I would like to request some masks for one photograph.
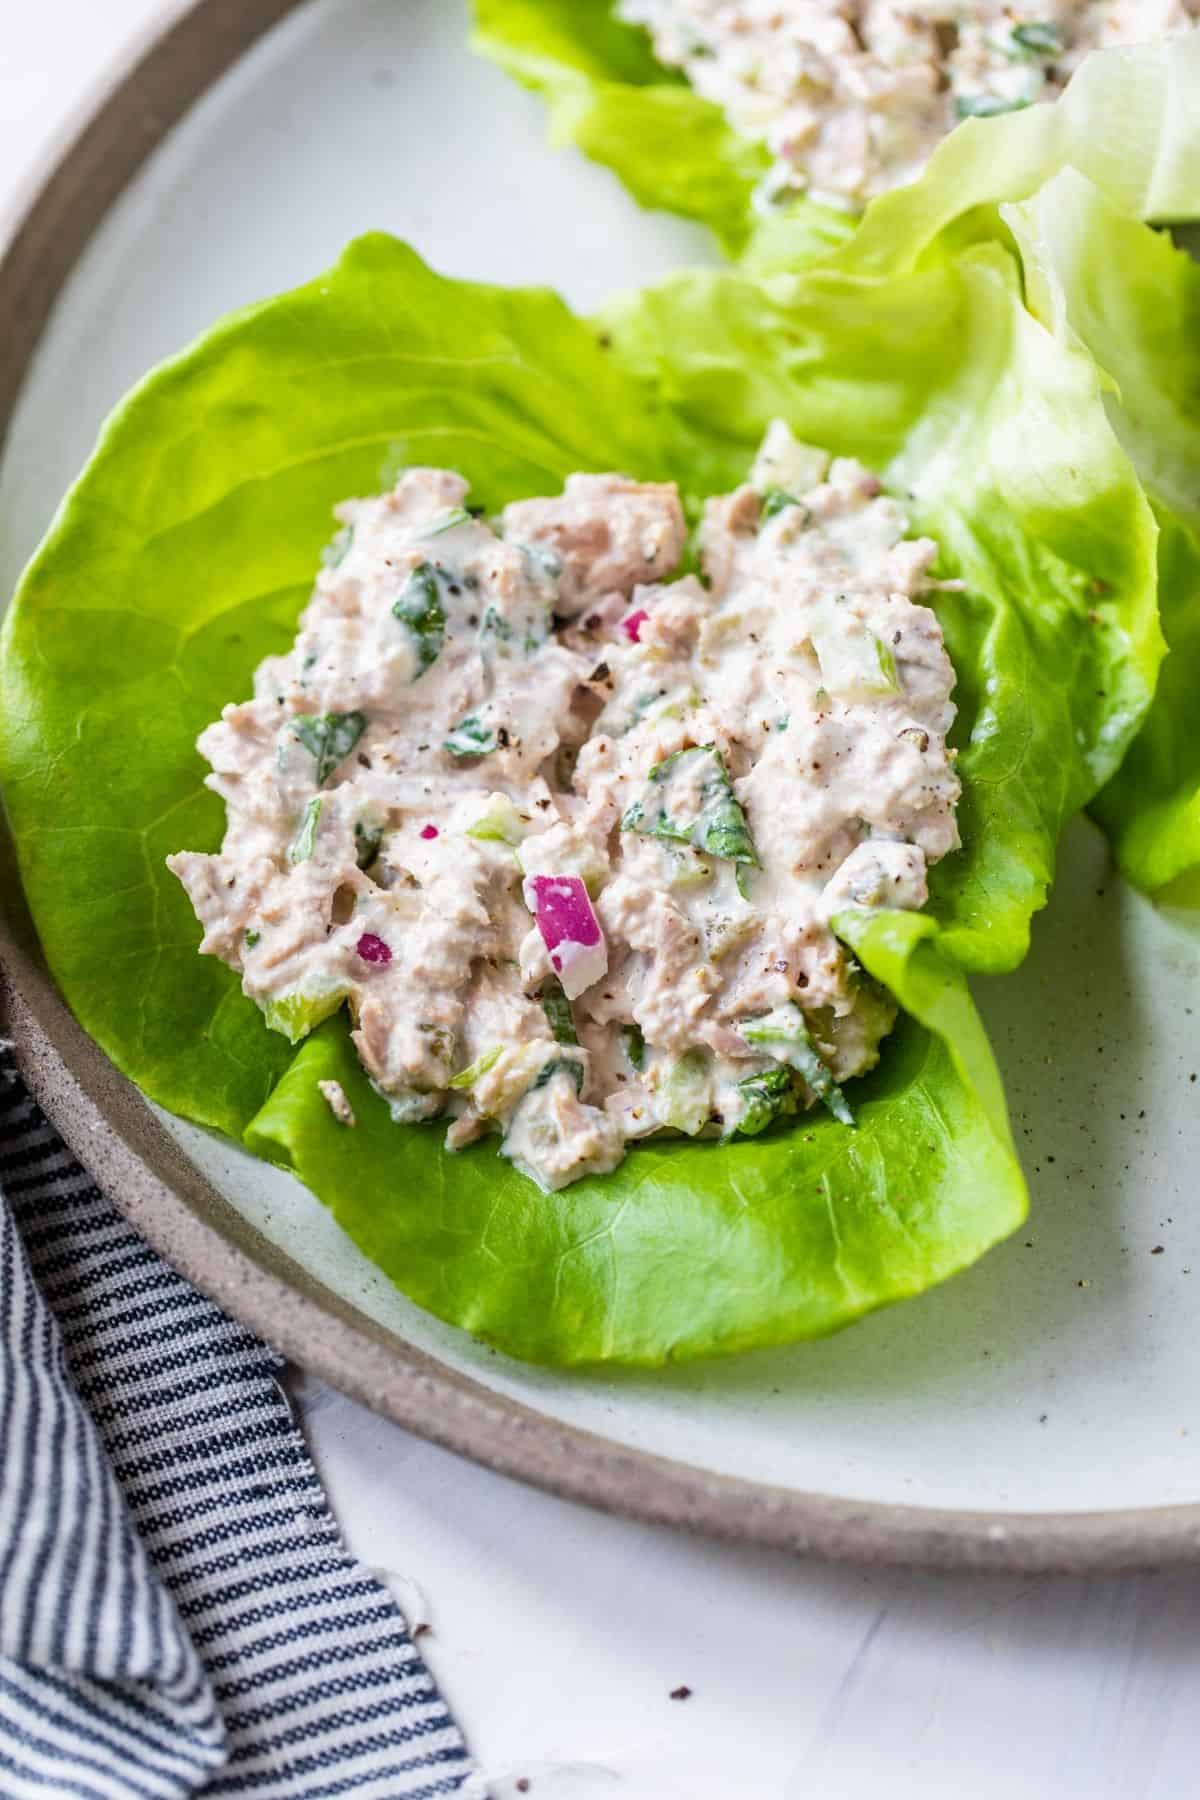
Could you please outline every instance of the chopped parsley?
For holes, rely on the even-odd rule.
[[[571,1005],[557,977],[550,975],[542,985],[539,997],[553,1036],[558,1043],[573,1046],[578,1044],[578,1040]]]
[[[316,784],[321,787],[359,741],[367,724],[366,716],[357,710],[345,713],[330,713],[319,715],[297,715],[290,723],[296,737],[316,760]]]
[[[714,744],[677,751],[650,769],[649,783],[661,793],[649,793],[628,808],[621,821],[621,829],[691,844],[696,850],[731,861],[758,866],[758,859],[743,810],[734,795],[723,761]],[[683,789],[693,803],[694,816],[689,820],[680,819],[671,804],[673,794],[680,797]]]
[[[497,748],[498,740],[495,731],[481,721],[476,714],[468,714],[456,725],[442,742],[443,750],[458,759],[476,757],[490,753]]]
[[[1062,54],[1065,48],[1065,40],[1061,28],[1053,22],[1031,21],[1014,26],[1011,33],[1012,41],[1022,49],[1040,57],[1053,57]]]
[[[417,679],[430,667],[442,650],[445,638],[446,616],[442,605],[438,573],[430,562],[423,562],[412,570],[398,598],[392,605],[393,615],[408,629],[417,653],[418,663]]]

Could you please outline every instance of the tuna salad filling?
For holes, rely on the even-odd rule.
[[[503,1153],[547,1190],[616,1166],[632,1141],[663,1131],[733,1138],[815,1104],[852,1126],[844,1083],[874,1066],[896,1009],[837,940],[831,922],[849,908],[921,908],[928,866],[957,847],[951,666],[928,594],[936,544],[906,537],[907,519],[863,465],[810,450],[773,425],[744,487],[707,503],[696,541],[700,573],[681,573],[688,537],[677,489],[614,475],[572,474],[561,496],[511,503],[494,523],[478,517],[459,474],[412,468],[382,497],[348,501],[291,651],[258,667],[252,700],[230,705],[198,741],[228,815],[220,853],[170,857],[204,928],[201,950],[229,963],[272,1027],[296,1041],[346,1003],[361,1064],[399,1122],[446,1117],[449,1149],[499,1130]],[[341,1093],[325,1097],[344,1124],[354,1115]]]
[[[830,203],[859,208],[873,195],[916,178],[938,143],[962,118],[1004,112],[1057,96],[1088,51],[1149,40],[1185,29],[1198,16],[1197,0],[1037,0],[1032,9],[986,0],[773,0],[618,0],[618,15],[648,28],[659,61],[683,70],[698,93],[720,106],[738,131],[766,145],[774,161],[759,196],[769,204],[801,191]]]

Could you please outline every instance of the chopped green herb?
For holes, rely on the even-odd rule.
[[[334,570],[341,565],[352,546],[354,533],[352,525],[346,525],[340,529],[321,552],[321,561],[324,567]]]
[[[318,796],[309,801],[304,811],[300,828],[289,850],[289,860],[294,865],[311,858],[314,852],[317,830],[322,808],[322,799]]]
[[[449,511],[436,525],[426,528],[422,535],[426,537],[438,536],[461,525],[472,521],[475,515],[471,510],[464,507],[458,507]]]
[[[316,760],[316,778],[318,787],[323,785],[358,742],[367,724],[366,716],[358,710],[346,713],[329,713],[321,715],[296,715],[290,723],[296,737]]]
[[[793,1075],[788,1068],[774,1067],[745,1077],[735,1085],[744,1099],[743,1109],[738,1119],[722,1133],[725,1140],[738,1136],[755,1136],[762,1132],[774,1119],[796,1111]]]
[[[370,821],[357,820],[354,825],[354,834],[356,849],[356,863],[359,868],[365,870],[375,861],[381,846],[383,835],[383,827]]]
[[[568,1045],[578,1045],[578,1040],[571,1005],[557,977],[551,976],[545,980],[539,992],[539,997],[553,1036],[558,1043]]]
[[[901,692],[901,685],[894,657],[891,650],[882,639],[875,637],[875,649],[882,682],[888,690],[897,693]]]
[[[503,1052],[503,1045],[497,1045],[451,1079],[447,1084],[450,1089],[457,1090],[469,1089],[496,1064]]]
[[[308,652],[303,659],[301,667],[303,673],[307,673],[316,663],[318,656],[318,651],[314,649]]]
[[[451,731],[442,743],[442,749],[457,758],[479,757],[496,749],[498,740],[495,732],[480,721],[477,715],[471,714],[463,718]]]
[[[494,606],[489,605],[483,616],[480,631],[483,636],[493,636],[501,642],[509,641],[513,634],[513,626]]]
[[[992,117],[1026,108],[1031,103],[1026,99],[1007,100],[995,95],[977,94],[973,95],[959,95],[955,102],[956,112],[959,119]]]
[[[617,735],[623,735],[640,723],[654,706],[665,698],[666,690],[656,690],[639,695],[634,701],[628,718],[619,728]]]
[[[732,861],[757,866],[758,860],[743,811],[733,794],[724,764],[714,744],[677,751],[650,769],[650,784],[666,791],[660,795],[649,794],[629,807],[621,821],[621,829],[687,843],[702,852]],[[688,823],[676,819],[669,808],[673,789],[699,787],[692,795],[694,816]]]
[[[244,938],[244,942],[247,948],[253,948],[261,941],[261,933],[255,929],[250,929],[245,932]]]
[[[760,518],[760,523],[766,523],[789,507],[797,506],[801,504],[797,497],[781,488],[769,488],[763,496]]]
[[[1053,22],[1030,21],[1015,26],[1011,33],[1012,40],[1023,49],[1039,56],[1058,56],[1065,50],[1065,41],[1061,28]]]
[[[635,1023],[621,1025],[621,1034],[624,1041],[626,1056],[632,1068],[639,1073],[645,1066],[645,1041],[641,1028]]]
[[[466,830],[466,835],[477,840],[501,842],[514,849],[522,840],[525,834],[523,822],[512,802],[503,793],[491,796],[487,809]]]
[[[440,653],[444,643],[446,619],[441,601],[438,575],[432,564],[424,561],[412,570],[399,597],[392,606],[393,615],[407,627],[414,642],[418,658],[417,679],[430,667]]]
[[[545,547],[522,543],[518,547],[526,567],[526,572],[533,583],[544,590],[555,590],[562,571],[562,561],[556,552]]]
[[[856,1121],[840,1087],[813,1045],[801,1009],[791,1001],[771,1013],[740,1026],[740,1035],[750,1044],[761,1045],[800,1074],[810,1089],[836,1119],[852,1127]]]
[[[750,870],[743,862],[735,865],[735,883],[740,897],[746,901],[750,900],[751,875]]]
[[[566,1074],[573,1080],[578,1094],[582,1094],[584,1083],[584,1068],[581,1060],[575,1058],[559,1057],[551,1057],[542,1066],[529,1091],[533,1092],[546,1086],[559,1073]]]

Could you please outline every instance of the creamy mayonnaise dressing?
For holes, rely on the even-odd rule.
[[[466,509],[467,483],[448,471],[410,469],[386,496],[349,502],[291,652],[259,666],[253,700],[229,706],[198,740],[229,818],[220,854],[170,857],[206,931],[200,948],[240,970],[244,989],[294,1042],[346,1001],[360,1060],[399,1121],[448,1116],[451,1149],[498,1128],[504,1153],[547,1189],[616,1166],[629,1141],[663,1129],[734,1136],[818,1100],[847,1123],[853,1117],[838,1084],[872,1067],[895,1008],[839,944],[830,922],[844,908],[921,907],[928,865],[956,847],[954,752],[946,747],[954,674],[925,594],[936,545],[906,538],[905,516],[862,465],[813,452],[774,425],[745,487],[708,503],[698,537],[702,575],[675,575],[687,533],[676,489],[609,475],[572,475],[562,496],[510,504],[495,528]],[[340,1090],[325,1097],[343,1123],[354,1118]]]
[[[698,93],[722,107],[737,130],[766,144],[775,162],[761,195],[768,202],[800,190],[831,203],[858,207],[883,190],[915,179],[935,147],[961,118],[1007,111],[1058,95],[1085,54],[1096,48],[1147,41],[1183,29],[1197,16],[1198,0],[1033,0],[1018,6],[993,0],[708,0],[616,0],[620,17],[648,28],[659,60],[683,70]]]

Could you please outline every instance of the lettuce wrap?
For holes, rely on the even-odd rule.
[[[552,295],[445,280],[394,239],[370,235],[312,284],[233,316],[147,378],[117,410],[29,568],[4,624],[0,665],[0,770],[26,891],[50,967],[82,1024],[152,1099],[295,1171],[331,1208],[345,1229],[417,1303],[515,1355],[553,1364],[657,1364],[823,1334],[960,1270],[1021,1222],[1027,1201],[995,1067],[963,971],[1014,967],[1049,883],[1061,824],[1112,777],[1145,712],[1157,676],[1156,521],[1108,418],[1096,365],[1078,342],[1030,315],[1013,251],[988,241],[885,281],[828,270],[756,281],[736,272],[680,276],[585,322]],[[553,492],[574,469],[678,480],[690,507],[739,480],[768,420],[779,414],[802,437],[872,464],[943,550],[937,573],[964,585],[932,596],[958,676],[962,850],[940,865],[927,913],[840,917],[839,934],[904,1009],[877,1070],[854,1088],[857,1130],[814,1114],[741,1143],[657,1142],[636,1148],[616,1172],[547,1197],[485,1143],[450,1156],[437,1126],[396,1126],[359,1069],[340,1015],[294,1048],[269,1030],[227,966],[195,954],[200,928],[163,859],[174,848],[215,849],[224,823],[193,740],[224,703],[248,693],[255,664],[289,644],[340,498],[377,491],[412,462],[459,468],[489,511],[519,496]],[[339,1079],[359,1119],[353,1132],[335,1122],[315,1083]]]
[[[679,213],[709,227],[726,253],[765,266],[791,266],[827,255],[856,235],[857,215],[803,197],[772,206],[755,200],[771,160],[766,147],[739,134],[716,105],[696,94],[681,73],[656,62],[646,31],[617,19],[613,0],[474,0],[473,45],[547,102],[551,141],[574,146],[613,170],[643,207]],[[1199,32],[1144,45],[1096,52],[1086,60],[1059,99],[992,117],[967,119],[940,144],[919,181],[874,200],[862,215],[872,243],[861,255],[894,262],[898,245],[916,251],[970,211],[1025,198],[1068,165],[1086,175],[1120,210],[1138,219],[1173,223],[1200,218],[1200,36]],[[995,217],[976,226],[996,229]]]

